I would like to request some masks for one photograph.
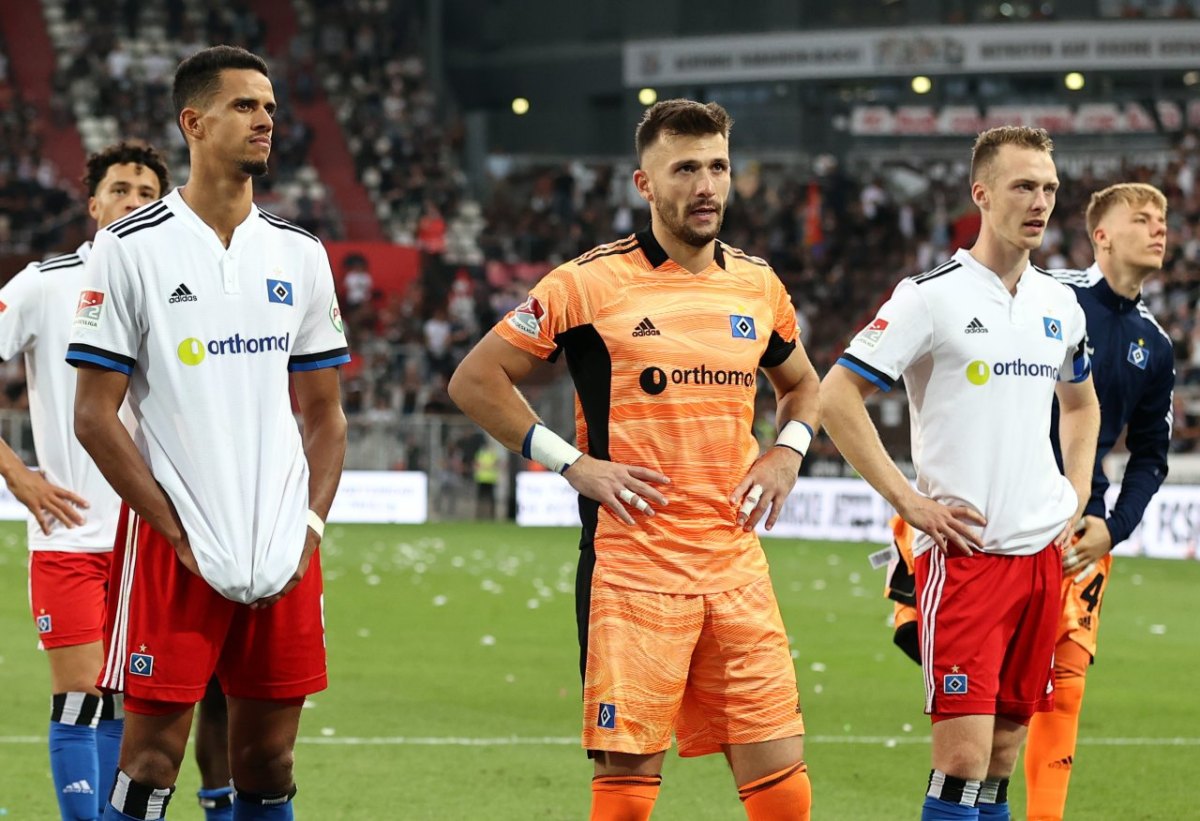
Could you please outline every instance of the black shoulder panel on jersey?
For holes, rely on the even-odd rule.
[[[121,238],[126,238],[140,231],[158,226],[174,217],[174,213],[168,210],[166,212],[159,215],[154,219],[149,221],[140,221],[123,227],[112,232],[117,236]]]
[[[279,217],[259,209],[259,216],[266,222],[273,227],[297,233],[319,243],[320,241],[315,235]]]
[[[778,332],[772,329],[768,343],[759,363],[761,367],[767,368],[776,367],[784,363],[796,348],[796,341],[789,342],[784,340]]]

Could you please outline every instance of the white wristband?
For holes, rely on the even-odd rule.
[[[584,454],[568,443],[552,431],[540,423],[535,423],[526,434],[522,448],[523,457],[536,461],[548,469],[561,474]]]
[[[810,445],[813,435],[812,429],[805,423],[798,420],[790,420],[779,433],[775,445],[787,447],[797,452],[804,458]]]
[[[325,527],[325,521],[314,511],[310,508],[307,512],[307,527],[315,532],[319,540],[322,539]]]

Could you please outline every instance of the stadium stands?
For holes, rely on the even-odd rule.
[[[364,258],[346,269],[341,298],[356,360],[344,372],[347,407],[357,429],[350,460],[375,467],[406,466],[465,477],[478,437],[459,420],[445,393],[445,379],[470,346],[552,266],[602,242],[639,230],[649,218],[629,182],[632,159],[553,160],[495,153],[484,158],[485,178],[466,179],[465,126],[441,80],[428,66],[420,4],[319,0],[235,2],[216,10],[194,0],[150,4],[122,3],[117,14],[95,0],[42,0],[49,36],[57,55],[57,116],[76,125],[89,151],[119,136],[142,137],[170,150],[177,180],[185,176],[183,147],[169,104],[169,77],[176,60],[209,42],[230,42],[269,52],[280,110],[276,123],[272,175],[258,188],[262,204],[329,240],[371,223],[384,238],[419,250],[422,275],[404,293],[384,288]],[[722,235],[726,242],[770,261],[793,295],[810,354],[823,373],[895,280],[927,268],[973,237],[978,223],[967,194],[965,164],[934,159],[841,164],[828,156],[782,159],[777,155],[735,158],[735,186]],[[1044,249],[1034,260],[1045,267],[1084,267],[1092,260],[1082,217],[1088,193],[1115,180],[1142,180],[1163,188],[1171,203],[1169,255],[1164,275],[1150,282],[1145,297],[1174,342],[1179,374],[1175,449],[1200,451],[1200,198],[1195,176],[1200,140],[1186,132],[1173,149],[1138,162],[1136,153],[1118,167],[1060,149],[1061,194]],[[61,247],[63,219],[80,219],[51,165],[38,154],[40,124],[5,76],[0,60],[0,131],[0,251],[44,252]],[[1100,2],[1099,12],[1107,16],[1195,14],[1197,3]],[[313,148],[315,141],[331,139],[330,126],[344,147],[341,154]],[[22,376],[12,374],[9,401],[20,401]],[[549,385],[554,405],[565,405],[562,385]],[[828,443],[814,444],[815,465]],[[1044,3],[1042,17],[1054,17],[1054,5]]]

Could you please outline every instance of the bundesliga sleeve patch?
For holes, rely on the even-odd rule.
[[[77,307],[74,322],[74,326],[95,329],[99,327],[106,293],[100,291],[84,290],[81,294]]]
[[[873,349],[878,345],[887,329],[889,324],[887,320],[882,318],[876,318],[873,322],[859,333],[854,342],[863,346]]]
[[[536,297],[531,294],[525,301],[514,310],[513,315],[509,318],[509,322],[514,328],[531,337],[536,338],[540,336],[541,323],[545,315],[545,311]]]

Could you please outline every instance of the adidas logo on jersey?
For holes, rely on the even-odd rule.
[[[168,302],[170,304],[185,302],[193,302],[198,301],[198,297],[192,293],[186,284],[181,283],[169,297]]]
[[[77,780],[65,786],[62,791],[63,794],[94,794],[94,790],[86,780]]]
[[[637,326],[632,333],[632,337],[658,336],[662,334],[653,324],[649,318],[644,318]]]
[[[973,318],[963,331],[967,334],[973,334],[988,333],[988,329],[982,324],[978,318]]]

